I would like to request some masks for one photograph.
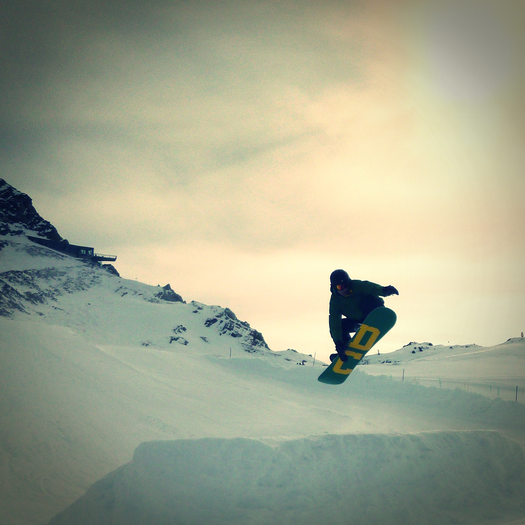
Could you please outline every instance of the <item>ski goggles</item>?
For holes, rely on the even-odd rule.
[[[340,284],[336,285],[337,290],[341,291],[342,290],[346,289],[350,286],[349,285],[348,283],[344,284]]]

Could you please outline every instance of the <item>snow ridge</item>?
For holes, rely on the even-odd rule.
[[[95,484],[80,500],[50,521],[48,525],[111,525],[181,525],[187,523],[215,525],[243,525],[247,523],[293,525],[304,522],[310,525],[381,523],[393,525],[465,523],[465,504],[469,507],[469,523],[480,523],[496,517],[501,506],[519,512],[523,510],[522,492],[525,481],[525,459],[520,447],[491,432],[437,432],[414,435],[334,435],[289,441],[274,449],[258,441],[246,439],[202,439],[143,443],[136,450],[132,461]],[[465,489],[475,478],[476,486],[465,501]],[[455,469],[448,468],[451,452],[455,458]],[[485,458],[482,470],[474,458]]]

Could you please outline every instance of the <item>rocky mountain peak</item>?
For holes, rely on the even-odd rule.
[[[32,199],[26,194],[22,193],[0,178],[0,235],[24,235],[31,232],[41,237],[55,241],[61,241],[62,239],[57,230],[52,224],[41,217],[32,204]]]

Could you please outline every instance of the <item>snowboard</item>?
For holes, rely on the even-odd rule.
[[[345,352],[349,359],[345,363],[338,357],[323,371],[318,380],[323,383],[334,385],[342,384],[365,355],[395,324],[397,317],[394,311],[386,307],[378,307],[367,316],[359,329],[348,343]]]

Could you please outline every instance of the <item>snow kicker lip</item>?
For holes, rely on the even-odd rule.
[[[298,522],[319,525],[329,523],[387,523],[391,525],[439,524],[457,522],[475,524],[523,509],[522,495],[525,488],[525,460],[521,447],[493,431],[460,432],[443,431],[427,433],[400,435],[379,434],[331,435],[288,441],[275,448],[247,438],[162,441],[142,443],[135,451],[132,461],[96,483],[74,504],[50,521],[49,525],[72,523],[87,525],[95,515],[98,522],[125,525],[180,523],[199,523],[240,525],[258,517],[257,522],[290,524]]]

